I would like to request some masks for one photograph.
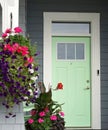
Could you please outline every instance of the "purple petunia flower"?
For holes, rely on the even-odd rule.
[[[18,71],[22,70],[23,67],[20,66],[18,69]]]
[[[38,67],[35,67],[34,70],[37,71],[38,71]]]
[[[28,68],[32,69],[32,65],[30,64],[28,64],[27,68]]]
[[[24,57],[25,62],[27,59],[27,57]]]
[[[16,59],[17,58],[16,55],[12,55],[12,59]]]
[[[0,91],[0,96],[4,96],[3,95]]]
[[[5,93],[4,91],[3,96],[6,97],[7,95],[6,91]]]
[[[25,93],[29,96],[30,96],[30,92],[28,91]]]

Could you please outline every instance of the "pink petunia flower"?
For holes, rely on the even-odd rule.
[[[28,58],[27,59],[28,63],[32,63],[34,60],[32,56]]]
[[[43,111],[39,113],[40,118],[41,117],[45,116],[45,112]]]
[[[3,33],[2,36],[2,38],[6,38],[7,37],[7,33]]]
[[[15,27],[14,29],[15,33],[21,33],[22,31],[23,30],[19,27]]]
[[[31,124],[35,121],[31,118],[29,120],[28,118],[28,123]]]
[[[43,123],[45,121],[41,118],[39,118],[38,121],[39,123]]]
[[[50,120],[57,120],[57,116],[55,115],[51,115],[50,118]]]
[[[16,43],[12,45],[12,48],[14,49],[15,53],[19,47],[19,45],[20,44]]]
[[[59,112],[60,116],[64,117],[64,112]]]

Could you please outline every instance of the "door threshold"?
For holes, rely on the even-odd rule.
[[[67,130],[94,130],[91,128],[86,128],[88,127],[84,128],[71,128],[67,127],[67,128],[64,129]]]

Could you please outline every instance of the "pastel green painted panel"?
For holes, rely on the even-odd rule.
[[[69,127],[90,127],[91,125],[91,80],[91,76],[90,71],[91,73],[90,66],[90,38],[88,37],[59,37],[55,36],[57,37],[52,37],[52,81],[53,87],[57,87],[56,86],[58,82],[62,82],[64,86],[64,88],[63,90],[55,91],[53,93],[53,99],[59,101],[59,103],[64,103],[63,108],[64,113],[65,111],[65,116],[66,126]]]

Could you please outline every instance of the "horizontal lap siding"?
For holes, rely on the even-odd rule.
[[[100,13],[100,27],[101,33],[100,31],[101,51],[100,49],[101,53],[101,100],[102,110],[101,114],[102,120],[102,127],[103,129],[108,128],[108,7],[107,0],[100,1],[96,0],[65,0],[67,1],[59,0],[27,0],[27,32],[29,35],[33,43],[36,42],[38,49],[38,50],[40,53],[39,57],[40,67],[40,80],[44,79],[43,78],[42,72],[43,74],[43,12],[96,12]]]
[[[33,43],[37,45],[37,52],[39,55],[38,54],[37,58],[39,62],[40,67],[39,68],[39,80],[42,81],[43,79],[43,74],[42,76],[43,70],[43,21],[42,16],[43,18],[43,13],[39,11],[39,13],[37,10],[35,6],[36,6],[36,2],[34,6],[34,1],[32,4],[32,0],[30,3],[27,3],[27,34],[28,34],[31,41]]]
[[[101,87],[101,91],[102,95],[101,93],[102,108],[102,128],[104,128],[108,129],[108,14],[107,16],[108,9],[104,14],[104,11],[101,15],[101,78],[102,80],[101,85],[102,89]]]
[[[19,0],[19,25],[23,30],[24,35],[26,32],[26,11],[25,13],[26,6],[26,2],[25,1],[27,0]]]

